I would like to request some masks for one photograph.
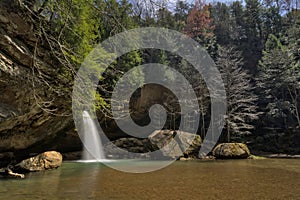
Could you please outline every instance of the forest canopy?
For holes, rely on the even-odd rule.
[[[192,38],[204,47],[215,62],[222,76],[226,88],[228,109],[226,117],[226,125],[224,129],[229,140],[258,131],[262,132],[266,129],[299,130],[300,120],[300,2],[296,0],[254,0],[219,2],[209,3],[202,0],[196,0],[192,2],[160,0],[71,0],[62,1],[54,0],[20,0],[15,4],[20,4],[24,13],[34,22],[35,36],[37,40],[34,51],[37,56],[42,53],[39,46],[46,46],[55,60],[53,61],[55,81],[43,74],[36,64],[32,67],[41,75],[34,81],[48,86],[52,92],[59,96],[66,96],[70,104],[74,77],[82,62],[95,46],[111,36],[127,30],[139,27],[163,27],[181,32]],[[201,124],[199,128],[199,134],[203,135],[208,126],[210,115],[210,100],[206,85],[185,60],[169,52],[151,49],[145,49],[131,52],[117,59],[105,72],[97,88],[95,109],[106,117],[111,117],[109,101],[113,88],[119,78],[127,71],[138,65],[146,63],[158,63],[165,64],[181,72],[191,83],[195,89],[200,107]],[[143,71],[136,73],[136,81],[144,82]],[[48,100],[42,97],[37,99],[41,105]],[[167,72],[162,71],[160,77],[168,76]],[[109,53],[102,51],[108,57]]]

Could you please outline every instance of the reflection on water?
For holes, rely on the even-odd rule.
[[[243,160],[221,161],[210,161],[176,162],[168,167],[158,171],[144,174],[130,174],[117,171],[98,163],[76,163],[68,162],[64,163],[62,168],[56,170],[29,174],[25,180],[6,179],[0,180],[0,199],[46,199],[143,199],[300,199],[300,189],[299,185],[300,177],[300,160],[266,159],[268,160]],[[148,166],[155,162],[149,162]]]

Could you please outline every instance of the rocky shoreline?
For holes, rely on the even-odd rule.
[[[63,157],[59,152],[53,151],[47,151],[36,156],[23,160],[19,163],[15,165],[8,165],[8,166],[4,168],[0,168],[0,176],[7,178],[25,178],[25,173],[41,171],[46,170],[50,170],[55,169],[61,166],[62,164]]]
[[[199,158],[199,151],[202,144],[201,136],[181,131],[163,130],[156,130],[145,139],[133,138],[121,138],[104,145],[104,150],[108,159],[134,159],[165,160],[176,159],[180,161],[199,160],[232,159],[257,159],[278,158],[299,159],[300,155],[278,154],[267,153],[251,154],[249,149],[246,144],[240,143],[218,143],[215,147],[207,156]],[[0,153],[0,160],[3,168],[0,168],[0,176],[5,177],[23,178],[25,177],[24,173],[46,170],[55,169],[61,166],[63,160],[80,160],[82,155],[82,151],[80,151],[61,153],[54,151],[48,151],[43,153],[34,155],[29,158],[25,159],[20,162],[16,162],[13,152],[8,152]],[[160,150],[158,154],[150,154],[156,150]],[[8,163],[5,168],[3,163]]]
[[[22,179],[25,178],[26,173],[41,171],[46,170],[50,170],[59,168],[62,164],[63,158],[66,161],[80,160],[82,155],[81,151],[65,153],[66,154],[61,154],[55,151],[48,151],[26,159],[15,165],[9,165],[6,167],[0,168],[0,178],[18,178]],[[245,144],[239,143],[220,143],[215,147],[210,155],[200,158],[194,156],[190,157],[184,155],[178,158],[178,161],[189,161],[200,160],[204,161],[215,160],[221,160],[244,159],[252,159],[256,160],[265,159],[300,159],[300,155],[276,154],[267,154],[255,155],[251,154],[248,148]]]

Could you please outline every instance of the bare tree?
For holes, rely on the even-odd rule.
[[[142,19],[149,18],[156,18],[157,16],[157,11],[161,9],[175,10],[175,2],[171,0],[134,0],[131,2],[133,6],[133,13],[136,17],[137,16]]]
[[[255,128],[250,122],[257,119],[259,114],[256,110],[257,108],[256,104],[257,96],[253,92],[254,87],[250,82],[250,76],[246,71],[242,69],[243,63],[240,52],[235,50],[233,47],[221,47],[220,46],[216,63],[219,69],[222,76],[226,91],[227,95],[227,111],[226,120],[227,138],[229,143],[231,138],[231,134],[237,135],[244,134],[248,134]]]

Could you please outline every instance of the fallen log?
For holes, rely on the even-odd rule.
[[[2,177],[9,178],[9,177],[12,178],[23,178],[21,179],[25,178],[25,175],[23,174],[15,173],[11,170],[13,169],[10,169],[10,166],[9,166],[5,168],[1,168],[0,170],[0,174]]]

